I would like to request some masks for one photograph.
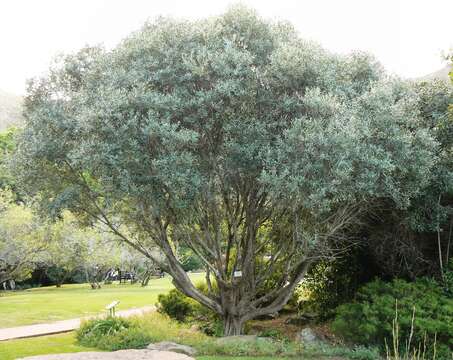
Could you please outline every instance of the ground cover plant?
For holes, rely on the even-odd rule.
[[[137,322],[132,321],[118,317],[109,316],[109,317],[101,319],[94,319],[83,322],[76,333],[78,342],[84,346],[97,348],[108,351],[114,351],[124,349],[138,349],[145,348],[149,344],[151,339],[149,335],[137,326]]]

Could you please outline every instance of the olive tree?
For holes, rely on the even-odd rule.
[[[408,85],[387,77],[381,67],[370,56],[360,53],[338,56],[300,38],[289,24],[266,22],[249,9],[234,7],[222,16],[198,21],[180,21],[163,18],[148,23],[112,50],[87,48],[59,59],[46,76],[31,82],[26,100],[26,126],[20,140],[16,163],[22,183],[32,192],[40,192],[43,208],[54,215],[68,208],[90,221],[100,222],[123,241],[154,261],[172,276],[175,287],[223,317],[225,335],[242,334],[244,322],[255,317],[281,310],[313,262],[320,258],[341,253],[349,234],[380,198],[404,208],[425,182],[436,161],[435,143],[428,132],[404,126],[419,116],[415,106],[418,98]],[[190,280],[175,252],[178,245],[189,247],[205,265],[208,293],[199,291]],[[165,258],[165,263],[150,251],[156,246]]]

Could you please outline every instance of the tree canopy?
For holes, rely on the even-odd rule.
[[[268,22],[257,16],[254,11],[238,6],[221,16],[198,21],[189,21],[160,18],[147,24],[112,50],[91,47],[61,58],[45,77],[31,81],[25,103],[26,126],[20,140],[16,162],[21,181],[31,193],[39,193],[42,207],[55,216],[66,208],[92,222],[101,222],[126,243],[155,261],[173,277],[176,287],[223,317],[227,336],[240,333],[246,320],[281,309],[312,263],[317,259],[340,252],[356,226],[377,206],[387,202],[399,209],[406,209],[429,181],[431,172],[438,162],[438,143],[428,129],[415,126],[420,120],[419,97],[410,84],[388,77],[374,58],[362,53],[339,56],[301,38],[289,24]],[[202,293],[191,283],[175,253],[178,243],[188,247],[201,259],[207,272],[208,293]],[[156,245],[165,257],[165,262],[152,254]]]
[[[15,203],[13,194],[7,190],[0,190],[0,284],[9,280],[19,281],[24,279],[29,276],[35,265],[41,258],[46,247],[47,239],[46,232],[44,227],[30,209]]]

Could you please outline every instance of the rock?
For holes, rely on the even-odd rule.
[[[174,360],[195,360],[195,359],[184,354],[166,351],[157,351],[146,349],[141,350],[123,350],[112,352],[87,352],[63,354],[43,355],[22,358],[22,360],[99,360]]]
[[[193,332],[199,332],[200,330],[200,326],[195,324],[194,324],[190,327],[190,331]]]
[[[322,341],[322,339],[316,335],[314,331],[310,328],[309,327],[302,329],[302,330],[296,337],[296,341],[301,342],[307,344],[318,343]]]
[[[193,348],[189,346],[179,344],[172,342],[166,341],[165,341],[153,344],[149,344],[147,348],[149,350],[166,351],[178,353],[183,354],[190,356],[192,356],[196,355],[197,351]]]

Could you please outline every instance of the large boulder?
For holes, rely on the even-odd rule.
[[[149,350],[166,351],[184,354],[189,356],[193,356],[197,353],[196,349],[186,345],[183,345],[172,342],[166,341],[148,345],[147,349]]]
[[[184,354],[166,351],[160,351],[145,349],[141,350],[123,350],[112,352],[86,352],[62,354],[42,355],[23,358],[21,360],[99,360],[170,360],[195,360],[195,359]]]

